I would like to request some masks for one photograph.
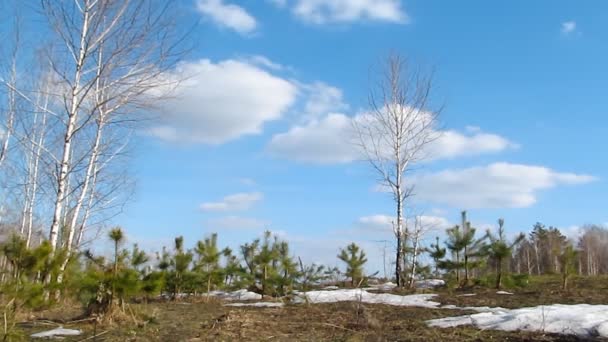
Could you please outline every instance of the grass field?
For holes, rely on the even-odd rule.
[[[94,331],[101,336],[88,341],[295,341],[583,341],[587,339],[573,336],[525,332],[484,331],[469,327],[439,329],[426,326],[425,320],[471,313],[466,311],[456,310],[417,308],[372,304],[348,303],[287,305],[281,308],[237,308],[223,306],[222,302],[214,300],[209,301],[197,300],[178,302],[157,302],[146,304],[130,304],[124,317],[118,322],[96,326],[88,321],[63,325],[67,328],[83,329],[86,334],[66,341],[79,341],[92,336]],[[430,292],[439,294],[435,300],[445,304],[453,304],[459,306],[483,306],[515,308],[557,303],[566,304],[608,304],[608,278],[573,278],[574,289],[565,293],[561,291],[558,277],[532,278],[528,287],[520,289],[509,289],[514,295],[498,295],[495,290],[484,288],[472,288],[461,290],[439,289]],[[76,311],[57,310],[53,312],[39,313],[39,317],[45,316],[47,320],[70,320],[66,315],[77,315]],[[22,325],[27,334],[57,326],[46,322]],[[144,324],[136,324],[133,317],[143,317]],[[475,293],[475,296],[458,296],[466,293]]]

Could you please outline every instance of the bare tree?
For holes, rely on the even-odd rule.
[[[17,109],[17,96],[15,90],[17,79],[17,65],[20,42],[20,37],[19,16],[14,21],[13,32],[14,30],[13,40],[9,46],[11,46],[9,67],[6,73],[8,74],[8,78],[6,79],[0,75],[0,78],[4,84],[6,92],[6,98],[7,106],[4,110],[0,110],[3,114],[3,126],[0,131],[1,140],[0,147],[0,165],[1,167],[7,157],[9,150],[10,142],[13,135]]]
[[[171,88],[167,85],[173,81],[164,76],[167,71],[174,67],[180,54],[176,49],[179,38],[174,34],[172,16],[168,15],[169,3],[163,5],[145,0],[74,0],[68,1],[42,0],[43,12],[56,38],[53,50],[47,53],[54,76],[63,84],[59,97],[63,106],[54,111],[63,124],[61,130],[63,138],[59,147],[54,206],[49,236],[52,247],[57,249],[61,226],[65,229],[64,245],[70,252],[78,224],[82,219],[82,207],[93,192],[94,179],[98,177],[101,146],[107,125],[125,124],[134,120],[133,115],[143,106],[147,106],[161,94]],[[81,144],[88,139],[88,144]]]
[[[412,194],[414,184],[406,181],[406,175],[416,163],[427,157],[429,144],[439,136],[436,127],[438,112],[430,109],[430,95],[432,88],[432,78],[419,68],[414,68],[401,56],[394,54],[389,56],[385,63],[378,82],[370,93],[369,99],[371,110],[352,121],[357,137],[357,144],[379,177],[380,185],[389,189],[394,198],[396,214],[395,235],[397,240],[395,277],[398,286],[404,286],[403,264],[405,260],[402,251],[409,237],[408,229],[404,225],[404,203]]]
[[[10,62],[0,61],[0,126],[0,163],[12,164],[0,176],[2,182],[10,180],[9,186],[3,185],[3,190],[14,198],[1,204],[14,207],[12,221],[30,245],[34,230],[42,226],[49,227],[48,235],[53,251],[64,247],[67,255],[62,264],[62,271],[73,253],[84,240],[85,232],[92,226],[98,227],[114,213],[121,211],[131,188],[124,169],[130,137],[144,113],[173,90],[179,80],[174,74],[175,67],[184,55],[184,36],[175,27],[176,17],[172,12],[172,0],[161,3],[145,0],[40,0],[40,13],[49,30],[45,44],[27,44],[44,47],[30,52],[37,64],[27,64],[29,60],[16,58],[19,45],[19,28],[14,29],[14,46]],[[31,73],[35,66],[49,67],[40,74]],[[22,74],[31,77],[30,86],[24,86]],[[30,73],[21,73],[22,68]]]
[[[409,249],[411,255],[410,260],[411,260],[410,264],[408,282],[408,287],[411,288],[415,286],[415,282],[418,272],[419,256],[426,250],[422,245],[422,241],[427,234],[432,231],[440,228],[437,223],[429,220],[425,220],[423,215],[417,215],[407,221],[413,228],[410,232],[408,227],[408,229],[411,239],[411,246]]]

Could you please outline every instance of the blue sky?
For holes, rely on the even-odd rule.
[[[410,179],[418,185],[417,196],[410,201],[410,213],[420,214],[439,228],[458,222],[460,209],[468,209],[474,225],[486,229],[503,216],[510,233],[528,230],[536,221],[573,231],[582,224],[608,222],[604,209],[608,163],[604,156],[607,98],[608,4],[600,1],[585,2],[584,7],[568,1],[469,2],[377,0],[289,0],[283,1],[181,0],[183,23],[198,22],[192,34],[198,44],[175,73],[188,76],[173,102],[165,105],[160,118],[138,136],[132,165],[138,185],[134,200],[115,221],[126,229],[133,243],[137,240],[150,249],[170,244],[173,237],[182,234],[191,244],[211,232],[219,232],[221,243],[236,246],[270,228],[292,241],[294,252],[308,260],[334,264],[338,248],[353,240],[363,245],[375,260],[381,254],[377,240],[392,239],[389,224],[394,209],[389,195],[375,190],[376,176],[366,163],[357,160],[351,146],[341,138],[350,119],[366,111],[370,72],[391,50],[408,57],[412,63],[435,69],[434,104],[445,106],[440,118],[443,134],[434,159],[420,165]]]

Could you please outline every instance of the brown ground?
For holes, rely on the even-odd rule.
[[[399,307],[353,303],[318,304],[312,305],[288,305],[282,308],[238,308],[224,307],[221,302],[214,302],[130,304],[130,311],[120,323],[97,326],[87,322],[64,324],[64,327],[83,329],[86,334],[76,339],[66,339],[66,341],[79,341],[93,336],[94,328],[97,334],[104,333],[95,339],[91,338],[87,341],[339,341],[541,341],[584,341],[585,339],[570,336],[520,332],[480,331],[471,327],[463,327],[446,329],[430,328],[425,325],[425,320],[469,313],[464,311]],[[576,280],[577,289],[567,292],[559,291],[559,279],[545,281],[541,284],[531,283],[528,288],[521,290],[510,290],[514,295],[497,295],[495,290],[473,288],[465,291],[445,290],[436,291],[440,296],[436,299],[444,304],[454,304],[460,306],[499,306],[512,308],[544,304],[562,303],[566,304],[575,303],[608,304],[608,279]],[[28,333],[54,328],[49,325],[22,325]],[[131,317],[142,317],[149,323],[136,325]],[[475,297],[455,297],[464,293],[477,293]],[[63,315],[67,312],[56,312],[46,315]]]

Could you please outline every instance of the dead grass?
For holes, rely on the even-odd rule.
[[[216,303],[182,303],[154,303],[138,309],[156,313],[154,319],[144,326],[133,325],[126,321],[121,324],[103,325],[97,326],[95,333],[109,331],[98,337],[96,341],[297,341],[475,341],[582,341],[576,337],[533,333],[482,331],[469,327],[450,329],[440,329],[430,328],[425,325],[425,320],[467,313],[462,311],[395,307],[384,305],[370,305],[354,303],[344,303],[309,305],[292,305],[281,308],[239,308],[225,307]],[[92,323],[68,324],[64,327],[82,329],[86,332],[82,337],[65,341],[80,341],[94,334]],[[33,332],[53,328],[48,326],[42,327],[38,326],[27,329]]]
[[[63,324],[67,328],[83,329],[85,334],[78,338],[66,339],[66,341],[79,341],[100,333],[104,334],[88,341],[313,341],[451,341],[585,341],[585,339],[570,336],[524,332],[483,331],[470,327],[462,327],[446,329],[430,328],[424,322],[431,319],[472,313],[467,311],[400,307],[351,303],[288,305],[282,308],[224,307],[219,300],[202,300],[183,302],[162,302],[130,305],[135,316],[146,324],[134,324],[131,319],[96,326],[90,322],[79,322]],[[593,304],[608,303],[608,279],[573,279],[576,289],[566,293],[559,290],[559,280],[546,279],[540,282],[531,284],[529,288],[517,291],[512,295],[497,295],[495,290],[475,288],[466,291],[440,290],[438,300],[445,304],[453,304],[461,306],[499,306],[512,308],[535,305],[558,303],[589,303]],[[23,326],[27,334],[55,327],[47,321],[45,326],[40,324]],[[475,297],[456,297],[456,295],[469,292],[476,293]]]
[[[507,289],[512,295],[497,295],[495,289],[476,287],[465,289],[448,289],[436,292],[440,296],[435,300],[445,304],[451,304],[462,307],[471,306],[483,306],[511,308],[517,308],[551,304],[608,304],[608,277],[574,277],[571,281],[572,287],[566,291],[561,290],[561,278],[557,275],[555,276],[533,277],[527,287],[519,289]],[[475,292],[476,296],[464,297],[459,295]]]

